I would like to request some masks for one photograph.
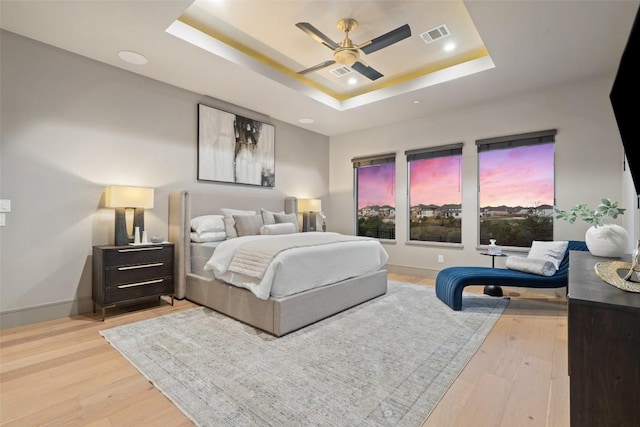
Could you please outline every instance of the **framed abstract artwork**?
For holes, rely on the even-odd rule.
[[[226,112],[198,103],[198,180],[226,182],[267,187],[275,187],[275,126],[267,123]]]

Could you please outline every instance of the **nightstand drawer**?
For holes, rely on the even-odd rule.
[[[169,277],[173,277],[173,263],[160,261],[131,265],[124,265],[116,267],[110,267],[105,270],[105,286],[110,287],[125,283],[143,281],[158,278]]]
[[[173,278],[160,278],[158,279],[144,280],[144,281],[122,284],[118,286],[105,288],[105,304],[111,304],[134,299],[152,296],[159,296],[173,293]]]
[[[137,264],[145,264],[159,262],[172,262],[173,252],[172,246],[163,245],[161,246],[127,247],[122,247],[105,251],[104,267],[107,268],[117,266]]]

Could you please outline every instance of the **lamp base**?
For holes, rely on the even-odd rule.
[[[316,226],[316,213],[314,212],[309,211],[307,212],[303,212],[302,230],[303,232],[307,232],[316,231],[317,227]]]
[[[130,208],[115,208],[115,222],[114,241],[116,246],[124,246],[134,242],[133,230],[137,227],[142,231],[144,231],[144,208],[134,208],[133,223],[131,228],[132,232],[130,234],[128,231],[126,216],[126,209],[132,209]]]

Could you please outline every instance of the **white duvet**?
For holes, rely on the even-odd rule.
[[[271,296],[282,297],[350,278],[380,270],[387,263],[388,255],[380,242],[374,239],[364,237],[345,241],[307,246],[299,246],[281,251],[274,256],[261,279],[229,270],[236,250],[245,242],[260,239],[279,239],[288,235],[262,235],[239,237],[224,241],[219,244],[203,269],[213,271],[216,278],[239,287],[248,289],[261,299],[267,299]],[[304,234],[310,236],[318,233],[326,236],[330,233],[312,232]],[[337,232],[331,235],[340,236]]]

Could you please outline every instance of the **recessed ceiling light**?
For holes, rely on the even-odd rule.
[[[145,65],[148,61],[146,57],[136,52],[124,50],[118,53],[119,58],[126,62],[137,65]]]
[[[418,100],[414,100],[413,102],[414,104],[418,104],[421,102]]]
[[[348,81],[348,82],[350,85],[354,85],[357,84],[358,80],[354,77],[351,77]]]
[[[303,118],[299,119],[299,122],[305,124],[309,124],[314,123],[314,120],[311,118]]]
[[[451,51],[455,49],[456,45],[453,43],[446,43],[443,49],[446,51]]]

